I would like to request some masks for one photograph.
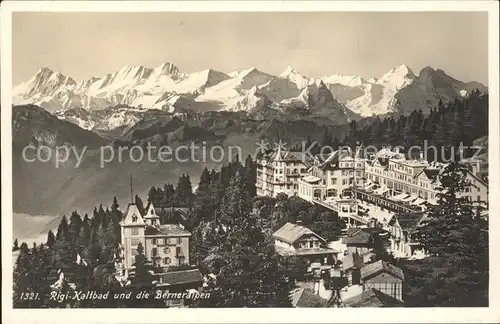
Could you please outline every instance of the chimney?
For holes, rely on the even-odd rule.
[[[423,151],[420,151],[420,160],[423,160],[424,158],[424,156]]]
[[[480,172],[480,163],[482,163],[478,160],[476,160],[475,173],[476,174]]]

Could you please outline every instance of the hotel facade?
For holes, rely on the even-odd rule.
[[[355,153],[348,149],[343,149],[324,156],[317,155],[308,163],[297,162],[297,158],[289,159],[293,156],[298,157],[299,153],[278,151],[279,153],[272,154],[266,159],[258,161],[257,184],[257,194],[263,196],[276,196],[280,191],[290,196],[297,195],[304,200],[321,204],[337,211],[340,216],[358,215],[357,204],[353,202],[354,198],[364,200],[368,198],[371,203],[380,204],[396,211],[424,211],[426,203],[437,204],[437,192],[441,186],[440,175],[447,164],[434,162],[430,163],[423,159],[406,159],[404,154],[385,149],[368,158],[363,157],[359,150]],[[463,162],[469,167],[465,178],[472,185],[460,196],[467,196],[471,202],[488,202],[488,184],[478,176],[479,168],[478,164]]]
[[[257,168],[257,182],[256,180],[257,195],[264,196],[276,197],[279,193],[283,193],[289,196],[297,195],[299,188],[298,180],[306,174],[312,160],[304,154],[299,152],[284,151],[280,149],[264,155],[256,160]]]
[[[123,260],[120,269],[122,276],[128,276],[129,271],[134,268],[135,257],[138,253],[138,247],[140,243],[143,246],[144,254],[155,266],[166,270],[170,267],[189,264],[189,241],[192,234],[185,230],[181,225],[169,224],[160,224],[160,218],[156,213],[153,204],[149,204],[145,214],[143,216],[135,204],[129,204],[127,210],[123,219],[120,223],[121,229],[121,240],[122,256]]]

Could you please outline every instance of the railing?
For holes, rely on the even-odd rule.
[[[423,211],[420,208],[416,207],[412,207],[395,201],[389,200],[389,199],[382,196],[376,195],[370,192],[357,188],[352,188],[352,191],[359,194],[366,195],[375,199],[379,199],[387,203],[388,204],[387,209],[391,209],[398,210],[398,209],[409,212],[419,212]],[[358,198],[362,200],[359,196]],[[396,206],[394,207],[391,206]]]

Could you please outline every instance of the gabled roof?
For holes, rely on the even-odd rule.
[[[404,275],[403,271],[399,268],[383,260],[380,260],[373,263],[368,264],[361,268],[361,277],[363,280],[379,273],[384,272],[402,280],[404,280]]]
[[[352,297],[345,300],[344,303],[347,307],[352,307],[356,308],[363,307],[403,307],[403,303],[400,301],[376,289],[370,289],[366,290],[360,294]]]
[[[303,152],[297,151],[299,152],[282,150],[281,148],[278,148],[278,150],[272,151],[263,157],[264,159],[277,161],[300,162],[304,163],[305,165],[309,164],[313,161],[312,160],[308,155]]]
[[[151,202],[148,206],[148,208],[146,210],[146,215],[144,215],[144,218],[159,218],[159,214],[156,213],[156,209],[152,203]]]
[[[425,214],[421,212],[416,212],[414,213],[400,213],[393,216],[395,217],[392,219],[396,218],[401,228],[405,231],[410,231],[414,230],[421,221]]]
[[[422,171],[428,179],[433,181],[436,180],[437,176],[439,175],[440,171],[439,169],[433,169],[425,168],[427,169],[423,169],[423,171]]]
[[[325,242],[326,240],[321,237],[309,229],[305,227],[288,222],[271,235],[275,238],[279,239],[288,243],[292,244],[304,235],[309,234],[314,235],[320,239]]]
[[[385,167],[389,166],[388,165],[388,161],[389,162],[388,158],[379,158],[381,157],[377,158],[378,163],[382,166]]]
[[[369,244],[373,236],[379,234],[386,232],[386,231],[380,228],[374,227],[368,227],[364,228],[351,228],[346,231],[346,236],[342,238],[342,244]]]
[[[184,284],[203,283],[203,277],[199,270],[200,269],[189,269],[191,270],[172,271],[161,274],[161,284],[176,285]]]
[[[121,225],[130,226],[143,226],[146,224],[145,223],[142,216],[139,211],[139,210],[135,204],[129,204],[126,211],[124,216],[121,222]]]
[[[290,295],[291,301],[293,307],[326,307],[328,302],[327,300],[323,298],[318,295],[313,293],[306,289],[302,288],[297,288],[292,291]]]

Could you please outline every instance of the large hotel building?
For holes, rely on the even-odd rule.
[[[426,203],[436,204],[437,200],[436,195],[440,186],[440,173],[444,170],[445,164],[434,162],[430,163],[422,158],[412,159],[407,159],[404,154],[384,149],[366,159],[359,151],[353,152],[347,148],[332,153],[327,156],[317,155],[313,158],[306,158],[300,153],[279,150],[271,153],[257,160],[257,195],[274,197],[279,193],[284,193],[289,196],[297,195],[306,201],[329,205],[341,215],[358,215],[357,204],[353,204],[353,198],[369,201],[396,211],[424,211]],[[479,171],[479,163],[468,163],[467,179],[472,184],[463,195],[467,196],[472,201],[488,202],[488,187],[486,182],[478,176]]]

